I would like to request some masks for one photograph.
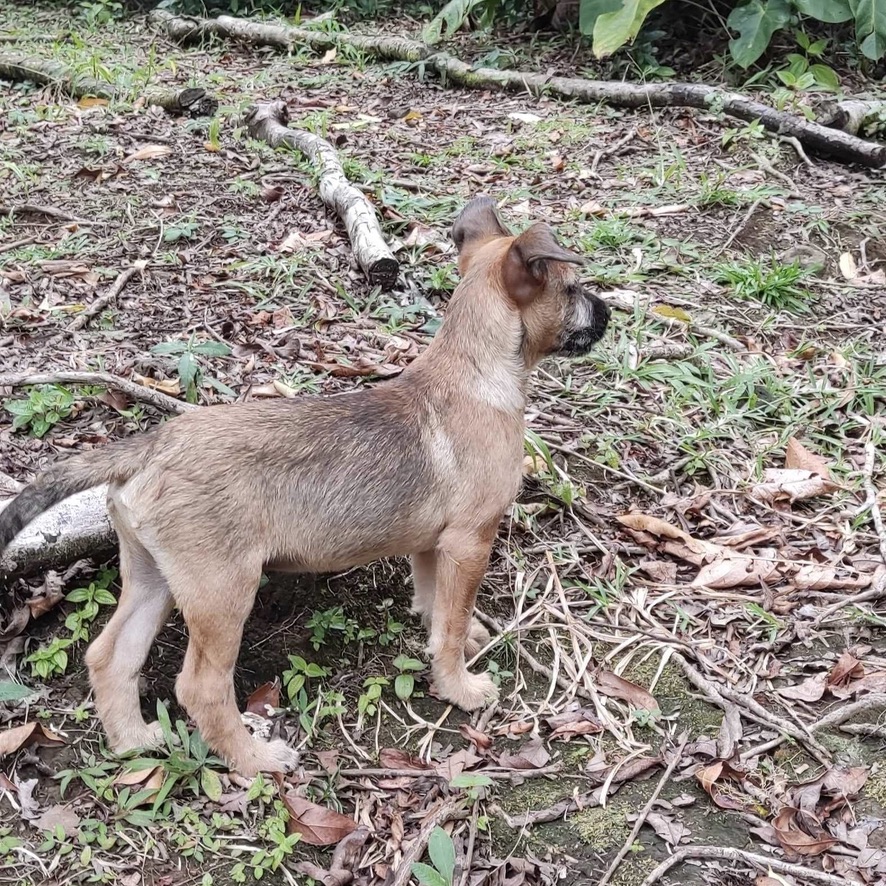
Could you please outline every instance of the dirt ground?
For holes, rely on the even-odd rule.
[[[115,564],[81,562],[64,574],[17,581],[4,599],[1,689],[14,678],[34,691],[0,706],[6,730],[33,722],[63,735],[63,745],[27,731],[0,741],[0,882],[167,884],[348,882],[388,885],[423,825],[440,812],[456,853],[455,884],[597,883],[624,845],[613,884],[886,883],[886,716],[886,533],[874,520],[886,506],[886,183],[882,174],[799,156],[752,125],[686,111],[629,113],[514,95],[447,89],[403,64],[382,64],[356,52],[283,54],[220,42],[181,48],[133,18],[92,26],[82,17],[15,3],[0,10],[0,46],[60,60],[122,88],[115,102],[73,101],[58,88],[0,83],[0,373],[102,370],[201,404],[338,391],[382,382],[413,358],[435,332],[458,279],[448,229],[466,199],[488,192],[515,229],[541,218],[587,258],[583,279],[614,306],[610,332],[588,359],[546,361],[532,380],[525,488],[503,522],[481,600],[496,639],[485,659],[503,690],[497,707],[468,718],[430,695],[420,626],[410,613],[407,564],[384,562],[336,576],[268,578],[246,631],[236,689],[252,723],[303,748],[303,770],[281,783],[230,774],[194,741],[183,747],[173,683],[187,637],[178,617],[162,633],[143,679],[146,715],[165,702],[177,740],[145,762],[117,761],[104,750],[81,657],[112,606]],[[170,417],[145,403],[93,385],[62,389],[1,388],[0,471],[24,482],[57,457],[137,433]],[[335,143],[348,176],[372,199],[402,266],[399,285],[389,294],[371,289],[356,266],[343,227],[324,207],[306,160],[247,138],[241,116],[256,100],[285,100],[293,122]],[[222,104],[214,121],[175,119],[138,101],[146,83],[203,86]],[[564,44],[512,42],[500,57],[527,70],[565,65]],[[134,261],[146,262],[108,309],[82,331],[58,335]],[[460,48],[487,63],[500,42],[480,36]],[[355,823],[362,827],[348,852],[332,853]]]

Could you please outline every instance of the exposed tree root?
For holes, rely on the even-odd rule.
[[[329,33],[281,24],[248,21],[228,15],[211,19],[174,16],[163,10],[153,10],[149,20],[173,39],[183,41],[215,36],[291,50],[307,45],[322,50],[348,45],[360,49],[377,58],[422,63],[424,69],[435,72],[440,78],[466,87],[544,94],[585,103],[605,102],[614,106],[635,108],[664,107],[690,107],[713,113],[719,112],[746,121],[759,120],[765,128],[776,135],[794,137],[809,152],[875,168],[886,166],[886,146],[781,111],[736,93],[712,86],[689,83],[631,83],[551,76],[535,72],[475,68],[448,53],[436,51],[425,43],[408,38],[386,35],[355,35],[344,32]]]

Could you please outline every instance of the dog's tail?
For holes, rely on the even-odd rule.
[[[0,556],[17,535],[38,516],[69,496],[108,482],[122,482],[133,476],[144,464],[153,442],[154,434],[148,433],[133,439],[116,442],[96,450],[73,456],[49,468],[21,491],[0,513]]]

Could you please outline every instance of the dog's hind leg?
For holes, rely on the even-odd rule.
[[[436,592],[429,649],[433,657],[432,671],[438,693],[445,699],[466,710],[473,710],[496,698],[498,691],[488,674],[476,675],[469,672],[466,666],[466,653],[472,630],[473,615],[478,587],[485,573],[497,523],[480,532],[450,528],[442,532],[437,550]]]
[[[189,642],[183,667],[176,683],[177,697],[195,721],[203,738],[212,749],[223,757],[230,766],[246,776],[261,772],[287,772],[297,764],[298,754],[281,740],[266,742],[253,738],[242,722],[235,698],[233,677],[245,623],[253,606],[261,574],[261,562],[249,563],[245,558],[239,562],[227,560],[219,570],[195,572],[192,564],[177,563],[172,581],[172,592],[183,613],[189,634]]]
[[[140,709],[138,679],[156,635],[165,622],[173,606],[173,600],[164,577],[150,553],[142,546],[126,526],[115,519],[120,545],[120,560],[122,589],[116,609],[104,630],[90,646],[85,657],[93,686],[96,708],[112,748],[117,754],[139,747],[149,747],[158,743],[162,736],[157,723],[146,724]]]

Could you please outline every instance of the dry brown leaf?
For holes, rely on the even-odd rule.
[[[597,734],[603,731],[603,725],[597,720],[594,710],[587,708],[578,708],[578,709],[561,713],[545,719],[546,724],[552,729],[551,740],[560,739],[567,743],[571,738],[581,735]]]
[[[690,584],[695,587],[705,587],[713,589],[723,589],[746,586],[758,586],[762,583],[774,581],[780,577],[779,564],[770,560],[724,551],[722,557],[704,565]]]
[[[737,793],[746,774],[740,769],[731,765],[728,761],[720,760],[697,771],[696,777],[703,788],[718,807],[729,810],[754,811],[754,804],[751,799]]]
[[[145,769],[124,772],[113,781],[114,786],[131,787],[130,803],[132,803],[132,796],[142,792],[146,792],[143,797],[134,804],[143,806],[152,803],[157,793],[164,783],[166,774],[161,765]]]
[[[814,702],[820,700],[823,696],[826,688],[827,674],[823,672],[812,676],[798,684],[780,687],[775,690],[783,698],[808,702]]]
[[[137,161],[147,160],[159,158],[170,154],[172,149],[168,145],[154,144],[149,144],[126,156],[122,162],[126,164]]]
[[[843,686],[852,681],[859,680],[865,676],[865,670],[863,665],[857,658],[847,651],[841,654],[841,655],[829,674],[827,676],[827,685],[829,689],[835,686]]]
[[[828,465],[822,457],[813,453],[795,438],[791,437],[787,442],[785,463],[786,469],[808,471],[830,480],[831,476]]]
[[[684,531],[661,519],[644,514],[634,513],[621,516],[617,518],[620,523],[633,531],[647,533],[662,541],[661,549],[699,567],[707,560],[725,554],[720,546],[694,538]]]
[[[516,769],[520,770],[539,769],[547,765],[550,760],[550,756],[541,739],[531,739],[514,753],[505,752],[499,755],[498,763],[502,767],[508,769]]]
[[[144,386],[161,392],[171,396],[178,396],[181,392],[180,384],[178,379],[164,379],[160,380],[144,376],[134,372],[131,377],[133,381]]]
[[[321,65],[327,65],[333,63],[337,57],[337,50],[334,46],[325,52],[320,62]]]
[[[479,756],[470,748],[466,748],[452,754],[447,758],[439,763],[434,768],[436,773],[450,782],[457,776],[483,762],[483,758]]]
[[[357,825],[352,819],[335,811],[311,802],[290,791],[283,794],[283,800],[290,817],[288,824],[288,833],[299,833],[304,844],[315,846],[326,846],[336,844],[356,829]]]
[[[841,254],[838,263],[841,274],[845,280],[852,281],[859,277],[857,265],[851,253],[846,252]]]
[[[822,854],[839,842],[822,831],[819,835],[813,836],[807,833],[799,826],[798,817],[799,810],[785,806],[778,814],[773,822],[773,826],[779,843],[786,852],[795,856],[816,856]],[[810,816],[806,815],[804,820],[810,820]]]
[[[108,106],[109,102],[108,99],[91,96],[85,96],[78,101],[77,104],[81,109],[87,109],[97,107],[103,107]]]
[[[64,739],[37,722],[32,722],[0,732],[0,758],[18,751],[24,747],[58,747],[65,743]]]
[[[459,726],[459,731],[481,751],[486,751],[491,747],[493,740],[490,736],[476,729],[468,723],[464,723]]]
[[[647,816],[645,824],[653,828],[657,835],[668,844],[672,846],[677,846],[685,838],[690,835],[690,830],[686,826],[670,817],[658,812],[650,812]]]
[[[597,673],[595,679],[596,687],[601,694],[627,701],[636,708],[653,712],[660,711],[660,706],[653,696],[645,689],[609,671],[604,670]]]
[[[69,836],[75,835],[79,829],[80,819],[76,812],[68,806],[54,805],[45,809],[41,816],[32,822],[35,828],[45,831],[54,831],[60,827],[65,834]]]
[[[790,469],[769,469],[763,472],[762,482],[752,486],[749,491],[750,497],[762,503],[771,504],[778,502],[794,502],[829,493],[839,488],[834,482],[808,470]]]
[[[382,767],[393,769],[405,769],[426,770],[432,768],[419,758],[399,749],[393,748],[385,748],[380,751],[379,756],[379,762]]]
[[[247,699],[245,711],[263,717],[268,718],[272,715],[274,710],[280,706],[280,682],[276,679],[272,682],[266,682],[253,691]]]
[[[339,750],[321,750],[315,751],[315,756],[323,769],[330,774],[335,773],[338,767]]]
[[[809,563],[800,565],[790,577],[792,583],[797,589],[812,590],[838,589],[859,590],[869,586],[872,581],[872,575],[845,576],[845,570],[838,570],[833,567]]]

